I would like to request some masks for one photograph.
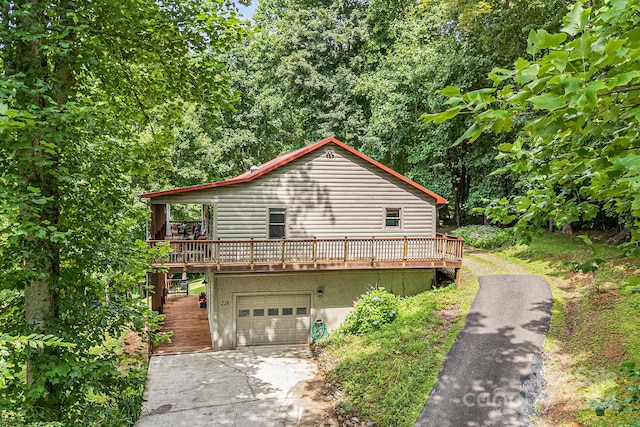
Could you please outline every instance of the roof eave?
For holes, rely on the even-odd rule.
[[[225,186],[249,182],[297,159],[329,143],[333,143],[344,149],[354,155],[379,168],[409,185],[434,198],[436,204],[441,205],[448,204],[447,200],[390,168],[369,157],[332,136],[323,139],[313,144],[285,155],[281,156],[279,162],[274,159],[266,163],[274,162],[266,167],[250,174],[244,173],[230,180],[179,188],[141,194],[139,198],[153,198]]]

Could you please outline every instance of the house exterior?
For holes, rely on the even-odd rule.
[[[463,240],[446,236],[436,236],[437,206],[447,203],[445,199],[332,137],[274,159],[231,180],[144,194],[140,197],[150,200],[152,215],[149,245],[168,242],[173,251],[153,264],[168,268],[170,272],[203,272],[207,274],[207,308],[214,349],[230,349],[238,346],[283,343],[305,343],[310,341],[312,327],[316,322],[323,323],[329,330],[337,328],[351,308],[354,300],[372,286],[381,286],[398,295],[411,295],[430,289],[435,282],[435,268],[461,268]],[[176,230],[170,219],[170,205],[190,203],[202,204],[202,219],[194,228],[194,233],[175,237]],[[161,294],[166,282],[165,274],[151,274],[151,280],[155,287],[154,307],[162,309]]]

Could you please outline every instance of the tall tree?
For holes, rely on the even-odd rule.
[[[449,109],[442,113],[427,116],[427,120],[438,122],[463,114],[471,114],[474,123],[459,139],[473,141],[487,132],[501,132],[513,128],[515,123],[524,122],[523,131],[518,138],[500,146],[502,156],[510,162],[502,171],[525,176],[529,186],[526,195],[502,200],[488,209],[489,214],[506,222],[518,219],[517,226],[524,229],[552,221],[560,226],[579,220],[590,222],[601,212],[616,215],[621,224],[631,229],[633,242],[640,242],[640,143],[638,122],[640,115],[640,2],[636,0],[605,1],[592,8],[577,2],[565,17],[561,33],[551,34],[543,29],[530,31],[527,46],[528,59],[519,58],[510,69],[494,69],[490,75],[493,86],[462,94],[458,88],[448,88],[443,92],[449,96]]]
[[[57,335],[77,346],[65,348],[47,348],[28,352],[28,383],[13,379],[1,404],[11,409],[2,416],[26,416],[28,420],[61,421],[67,424],[100,424],[99,415],[91,411],[97,401],[118,407],[117,395],[125,385],[113,355],[99,351],[106,339],[117,337],[128,327],[142,328],[144,309],[126,297],[137,286],[145,267],[144,252],[136,245],[134,232],[144,212],[133,203],[131,176],[147,174],[154,164],[155,147],[140,145],[135,135],[149,119],[153,107],[176,95],[223,104],[229,92],[222,64],[215,58],[243,33],[240,23],[217,2],[184,0],[168,1],[21,1],[3,0],[0,4],[0,120],[2,141],[0,148],[0,222],[3,244],[0,250],[0,286],[24,292],[24,321],[10,325],[20,333],[37,332]],[[17,371],[23,366],[17,358],[12,365]]]
[[[278,117],[279,122],[278,136],[285,148],[297,147],[329,135],[333,135],[356,145],[364,117],[360,104],[353,89],[357,83],[359,73],[364,64],[364,49],[367,36],[365,21],[366,3],[341,0],[300,1],[281,0],[266,0],[259,3],[255,19],[260,30],[252,42],[255,56],[251,59],[257,86],[266,88],[255,99],[265,115]]]
[[[451,84],[468,90],[486,86],[486,75],[494,66],[505,66],[525,51],[527,30],[536,27],[554,27],[559,23],[558,4],[546,1],[517,1],[505,3],[501,1],[470,1],[445,0],[441,1],[425,1],[411,6],[405,5],[403,16],[395,16],[393,44],[383,50],[387,53],[379,60],[379,66],[363,75],[358,89],[369,96],[371,116],[365,141],[365,151],[439,192],[449,199],[454,220],[459,225],[469,220],[482,198],[508,195],[514,190],[513,179],[488,176],[496,162],[493,158],[497,153],[495,138],[483,138],[473,145],[465,143],[453,144],[468,126],[467,117],[460,117],[441,126],[424,125],[420,119],[422,112],[442,109],[446,98],[440,95],[441,90]]]

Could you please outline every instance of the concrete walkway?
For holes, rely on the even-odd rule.
[[[480,288],[472,306],[465,325],[448,355],[438,380],[416,424],[421,427],[440,427],[531,426],[530,417],[542,385],[542,348],[544,337],[549,325],[552,297],[548,283],[538,276],[526,275],[493,275],[480,277]]]
[[[335,426],[330,415],[330,403],[324,400],[322,380],[318,377],[309,346],[266,346],[237,350],[190,354],[154,356],[150,361],[142,415],[138,427],[177,426],[236,426],[240,427],[325,426]]]

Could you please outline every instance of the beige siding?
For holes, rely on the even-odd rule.
[[[287,207],[287,238],[324,237],[368,237],[435,236],[436,207],[432,198],[407,184],[333,144],[329,144],[251,182],[175,195],[155,198],[152,203],[215,203],[217,238],[226,239],[267,238],[268,207]],[[401,208],[401,228],[385,228],[384,223],[385,208]],[[332,149],[336,155],[332,158],[326,158],[326,149]]]

